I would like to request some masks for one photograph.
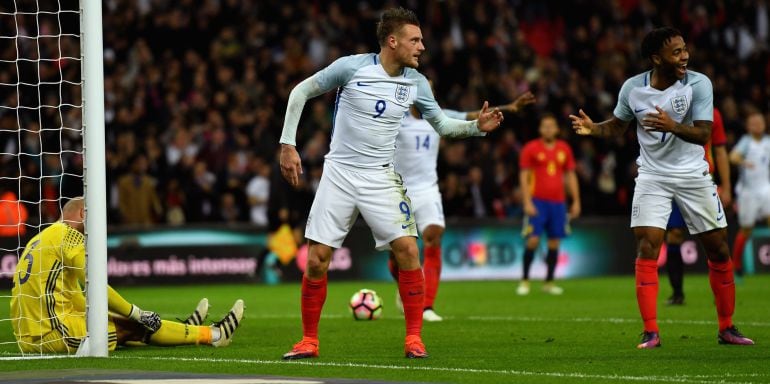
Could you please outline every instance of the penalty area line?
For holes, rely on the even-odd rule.
[[[713,383],[716,378],[724,383],[741,384],[752,384],[752,382],[740,381],[724,381],[729,377],[737,378],[746,377],[767,377],[768,375],[754,373],[740,374],[702,375],[687,375],[665,376],[656,375],[646,376],[593,374],[576,372],[544,372],[513,370],[501,370],[477,368],[444,367],[428,366],[411,366],[376,364],[315,361],[292,361],[249,359],[182,357],[114,356],[110,359],[182,362],[223,363],[285,366],[298,365],[313,367],[360,368],[405,371],[428,371],[454,373],[493,374],[511,376],[544,377],[579,379],[593,379],[625,381],[632,381],[707,384]]]

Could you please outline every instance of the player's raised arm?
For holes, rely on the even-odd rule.
[[[527,91],[516,98],[513,102],[503,105],[491,108],[494,110],[496,108],[503,112],[513,113],[517,113],[521,111],[521,109],[528,105],[535,103],[536,100],[534,95],[531,92]],[[471,112],[467,112],[465,118],[468,120],[474,120],[479,117],[479,113],[475,111]]]
[[[430,86],[426,78],[420,74],[417,74],[417,97],[415,101],[415,105],[422,114],[424,119],[442,136],[449,137],[465,137],[482,135],[497,128],[503,120],[503,115],[497,108],[490,110],[488,106],[488,101],[484,103],[477,119],[472,121],[461,120],[448,117],[439,106],[435,99]]]
[[[628,126],[629,122],[620,119],[614,116],[610,119],[599,123],[594,123],[592,119],[580,108],[578,115],[569,115],[569,117],[572,121],[572,129],[579,135],[590,135],[604,137],[616,136],[624,131]]]

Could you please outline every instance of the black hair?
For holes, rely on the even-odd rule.
[[[677,29],[672,27],[660,27],[648,32],[643,39],[641,45],[641,53],[643,57],[650,59],[653,55],[658,54],[661,48],[673,38],[679,36],[683,36],[681,32]]]
[[[399,29],[405,24],[411,24],[419,27],[420,25],[419,21],[416,15],[413,11],[401,7],[388,9],[382,13],[380,20],[377,24],[377,37],[378,41],[381,46],[385,45],[389,36]]]

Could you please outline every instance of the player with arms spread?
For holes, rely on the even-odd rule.
[[[18,264],[13,279],[12,297],[10,305],[14,333],[21,351],[27,353],[75,353],[86,335],[85,297],[81,288],[85,282],[84,205],[83,198],[75,198],[64,204],[61,220],[49,226],[29,241]],[[127,342],[138,342],[161,346],[170,346],[190,344],[208,344],[218,347],[230,345],[233,333],[243,317],[243,300],[237,300],[230,312],[220,321],[210,326],[201,326],[208,313],[208,299],[201,300],[195,312],[182,323],[163,320],[154,312],[144,311],[127,301],[108,285],[108,309],[110,313],[108,325],[108,346],[110,351]]]
[[[406,194],[410,200],[418,231],[423,240],[423,270],[425,282],[425,302],[423,310],[423,320],[431,322],[444,320],[433,309],[438,290],[442,265],[441,242],[445,227],[441,194],[438,185],[437,163],[439,148],[440,136],[421,115],[414,105],[404,118],[397,139],[394,166],[397,173],[403,177]],[[535,96],[530,92],[526,92],[508,104],[497,107],[500,111],[516,113],[525,106],[535,102]],[[463,120],[474,120],[478,118],[478,111],[462,112],[444,109],[448,116]],[[398,269],[392,251],[389,260],[389,268],[394,279],[398,282]],[[396,306],[403,310],[400,296],[396,296]]]
[[[308,217],[305,236],[309,241],[308,260],[302,284],[301,307],[304,338],[284,355],[285,360],[318,357],[318,325],[327,290],[327,273],[333,249],[340,247],[360,212],[372,230],[377,250],[393,250],[399,269],[399,291],[403,301],[406,324],[405,355],[410,358],[423,358],[428,356],[421,338],[424,297],[424,279],[419,260],[414,216],[400,176],[395,172],[393,165],[396,140],[404,114],[415,104],[424,117],[441,136],[461,137],[479,135],[497,128],[503,119],[500,110],[489,110],[486,101],[476,121],[465,121],[448,118],[436,103],[427,79],[417,71],[419,55],[425,50],[418,19],[413,12],[401,7],[384,11],[376,29],[381,52],[342,57],[296,86],[290,94],[281,140],[280,166],[283,175],[291,185],[297,185],[302,171],[300,158],[295,147],[295,135],[300,116],[307,100],[335,88],[337,92],[330,152],[325,156],[324,171]]]
[[[704,75],[687,69],[689,54],[681,33],[675,29],[666,27],[651,30],[642,41],[642,55],[652,61],[653,69],[632,77],[623,84],[613,118],[596,124],[581,109],[578,116],[570,115],[576,133],[582,135],[613,136],[622,134],[632,120],[637,119],[637,135],[640,146],[639,166],[632,206],[631,223],[636,240],[636,290],[638,305],[645,325],[639,349],[661,346],[657,322],[658,271],[657,262],[673,200],[679,206],[690,233],[697,235],[707,254],[710,284],[715,298],[719,325],[718,342],[729,344],[754,344],[736,329],[732,322],[735,303],[735,284],[727,237],[725,214],[706,162],[703,146],[710,139],[713,116],[713,93],[710,80]]]

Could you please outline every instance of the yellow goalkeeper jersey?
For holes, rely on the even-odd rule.
[[[55,329],[67,336],[67,323],[74,318],[85,318],[85,298],[79,282],[84,281],[85,271],[85,256],[84,237],[79,231],[62,222],[56,222],[31,239],[26,246],[17,266],[13,279],[12,297],[10,305],[13,329],[16,337],[42,337]]]

